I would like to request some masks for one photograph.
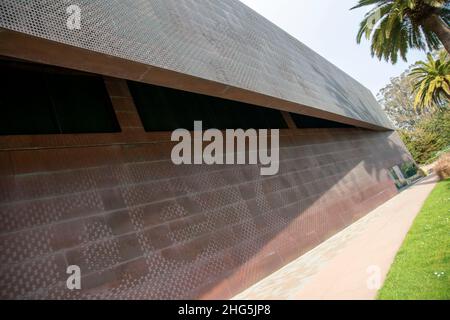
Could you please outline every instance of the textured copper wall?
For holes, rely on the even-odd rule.
[[[173,166],[170,160],[171,143],[167,141],[167,135],[144,133],[123,81],[108,80],[107,84],[123,132],[118,134],[0,137],[0,298],[103,298],[152,299],[192,298],[229,298],[311,248],[397,193],[385,170],[408,156],[395,133],[352,129],[284,130],[280,139],[280,172],[277,176],[260,177],[258,166],[230,165],[198,166]],[[66,288],[66,267],[73,264],[80,265],[82,273],[82,291],[71,291]]]

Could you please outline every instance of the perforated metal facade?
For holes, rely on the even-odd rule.
[[[145,132],[125,80],[106,78],[105,83],[121,129],[120,133],[94,134],[19,136],[0,136],[0,299],[65,299],[69,298],[130,299],[229,298],[299,256],[396,194],[395,186],[388,176],[388,168],[411,157],[394,131],[380,132],[355,128],[299,129],[282,129],[280,140],[280,172],[274,176],[261,176],[258,165],[175,166],[169,159],[173,144],[169,135]],[[3,0],[0,4],[0,27],[90,50],[87,58],[94,51],[255,91],[388,128],[389,124],[368,90],[293,38],[236,0],[23,1]],[[66,51],[47,52],[35,42],[29,42],[9,56],[23,58],[20,51],[35,50],[32,61],[39,62],[49,56],[56,60]],[[78,31],[66,29],[66,6],[76,3],[82,8],[82,29]],[[82,61],[71,62],[77,50],[65,57],[66,67],[100,73],[104,61],[99,59],[87,64]],[[82,290],[68,290],[66,268],[70,265],[79,265],[82,273]],[[115,68],[121,75],[129,65],[119,63]],[[18,43],[0,47],[0,56]]]
[[[0,27],[102,53],[163,68],[264,94],[388,128],[391,126],[389,122],[369,90],[297,40],[237,0],[78,0],[74,1],[62,0],[2,0],[0,4]],[[68,15],[65,10],[72,3],[81,7],[81,30],[69,30],[66,26]]]
[[[280,172],[274,176],[261,176],[259,165],[175,165],[169,160],[173,143],[168,136],[156,138],[137,126],[139,119],[125,81],[107,80],[107,86],[123,132],[117,134],[95,135],[0,136],[0,299],[31,299],[165,299],[188,298],[229,298],[296,258],[396,194],[396,189],[388,174],[388,168],[410,157],[395,133],[348,128],[330,129],[285,129],[280,138]],[[81,267],[81,290],[68,290],[66,269],[70,264]]]

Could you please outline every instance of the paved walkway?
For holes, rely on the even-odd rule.
[[[378,288],[383,282],[396,253],[401,245],[406,234],[425,200],[435,185],[437,179],[432,175],[423,179],[380,206],[367,215],[307,253],[233,298],[236,299],[374,299]]]

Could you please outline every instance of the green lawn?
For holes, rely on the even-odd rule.
[[[422,207],[396,256],[383,286],[378,293],[378,299],[450,299],[450,179],[438,183]]]

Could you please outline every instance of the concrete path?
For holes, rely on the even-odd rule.
[[[433,175],[423,179],[380,206],[353,224],[307,253],[233,298],[234,299],[374,299],[378,289],[383,282],[397,251],[400,247],[406,234],[428,195],[436,184],[437,178]]]

